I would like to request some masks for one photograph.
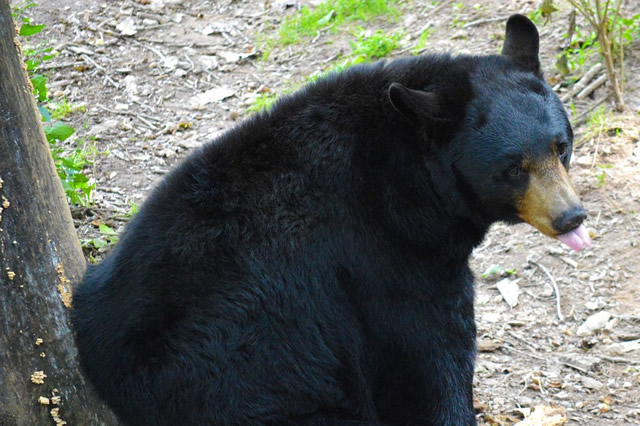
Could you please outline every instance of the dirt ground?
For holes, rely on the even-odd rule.
[[[571,176],[589,214],[587,225],[594,239],[593,247],[578,254],[545,237],[527,225],[495,225],[473,255],[472,265],[477,277],[478,354],[475,384],[476,407],[480,424],[510,425],[519,421],[538,405],[558,407],[571,425],[640,425],[640,44],[640,33],[628,50],[625,63],[627,112],[614,114],[607,87],[598,89],[585,99],[573,101],[576,139]],[[92,2],[76,0],[48,0],[32,10],[36,22],[48,25],[39,37],[50,41],[59,54],[45,64],[49,89],[54,98],[65,96],[69,103],[84,105],[86,109],[63,118],[79,131],[68,143],[68,149],[94,141],[98,153],[86,173],[97,181],[93,207],[73,209],[80,239],[100,238],[97,226],[103,223],[121,231],[132,203],[140,204],[153,185],[190,150],[241,121],[257,93],[279,93],[302,84],[307,76],[324,68],[341,54],[349,53],[352,33],[323,31],[299,44],[272,48],[266,60],[262,58],[263,40],[275,36],[277,25],[301,4],[295,1],[204,0],[115,0]],[[498,53],[506,19],[511,13],[529,13],[537,9],[537,2],[519,0],[474,2],[416,1],[402,3],[399,17],[346,24],[372,30],[405,31],[401,46],[391,57],[407,55],[424,29],[432,28],[426,47],[427,52]],[[562,95],[569,77],[583,75],[598,56],[563,79],[553,67],[557,55],[566,43],[569,7],[562,2],[550,23],[538,26],[541,34],[541,57],[546,76]],[[623,8],[628,15],[640,13],[640,4],[629,0]],[[603,108],[602,120],[589,119],[589,112]],[[102,253],[87,249],[87,253],[99,259]],[[506,292],[516,290],[515,301]]]

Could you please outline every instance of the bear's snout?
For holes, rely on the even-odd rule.
[[[560,217],[556,218],[552,223],[553,228],[560,234],[566,233],[576,228],[583,223],[587,216],[583,206],[579,206],[574,208],[567,210],[560,215]]]
[[[563,165],[557,158],[550,158],[543,162],[529,164],[529,180],[527,188],[517,201],[518,213],[521,219],[533,226],[542,233],[553,238],[566,235],[579,228],[579,235],[583,234],[581,225],[586,218],[586,213]]]

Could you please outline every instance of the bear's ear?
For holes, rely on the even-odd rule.
[[[538,56],[539,52],[539,35],[536,26],[525,16],[516,14],[511,16],[507,22],[505,39],[502,51],[502,55],[507,56],[534,73],[539,73],[540,69],[540,64]]]
[[[434,119],[438,116],[439,108],[437,96],[434,92],[423,91],[410,89],[399,83],[392,83],[388,90],[389,99],[394,108],[402,115],[414,125],[429,119]]]

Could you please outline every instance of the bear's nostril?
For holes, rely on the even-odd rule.
[[[581,207],[577,207],[570,210],[565,211],[561,216],[553,221],[553,226],[555,230],[561,234],[563,234],[572,230],[579,226],[586,218],[586,214],[585,210]]]

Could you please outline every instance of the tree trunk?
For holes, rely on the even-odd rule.
[[[85,268],[85,261],[75,233],[67,203],[42,130],[31,86],[26,74],[8,0],[0,0],[0,425],[38,425],[57,424],[84,425],[117,424],[113,415],[94,394],[79,371],[76,351],[67,316],[71,301],[71,283],[79,280]]]

